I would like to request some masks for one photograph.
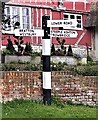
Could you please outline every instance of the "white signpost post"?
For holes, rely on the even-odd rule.
[[[69,30],[52,30],[50,31],[50,35],[48,33],[48,36],[44,35],[44,33],[48,30],[48,27],[64,27],[62,28],[66,27],[66,29],[73,29],[77,26],[77,22],[73,20],[74,21],[70,20],[71,21],[67,20],[47,20],[47,25],[45,30],[44,28],[42,29],[16,29],[14,32],[15,36],[38,36],[42,37],[44,36],[44,38],[42,38],[42,49],[43,65],[43,79],[42,77],[43,81],[43,100],[44,104],[51,104],[51,77],[50,62],[50,49],[51,43],[50,36],[52,37],[61,37],[72,38],[76,38],[78,34],[77,31]],[[45,22],[44,21],[42,25],[44,26]],[[44,15],[43,18],[45,18],[45,17]],[[43,19],[45,20],[47,19]]]

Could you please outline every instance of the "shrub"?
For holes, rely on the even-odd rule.
[[[51,55],[55,55],[55,48],[54,44],[52,44],[51,49]]]
[[[51,70],[55,71],[59,71],[64,70],[64,66],[67,64],[65,63],[58,62],[58,63],[51,62]]]
[[[65,43],[65,39],[61,40],[60,39],[58,36],[56,39],[58,43],[60,46],[60,48],[56,50],[55,49],[54,43],[53,45],[52,43],[51,50],[51,55],[55,55],[62,56],[63,54],[63,57],[66,53],[66,47],[64,47]]]
[[[8,43],[6,47],[5,55],[6,54],[15,54],[15,51],[16,53],[14,46],[13,48],[13,44],[10,38],[10,35],[8,39],[7,38]]]
[[[24,52],[23,54],[26,55],[31,55],[32,53],[32,49],[31,44],[27,42],[25,47]]]
[[[52,103],[56,105],[58,107],[59,107],[63,108],[64,106],[64,104],[61,100],[59,96],[55,95],[53,96],[52,97]]]
[[[14,64],[3,64],[2,67],[2,71],[16,71],[16,68]]]
[[[88,66],[87,65],[85,66],[79,66],[74,69],[75,72],[80,75],[87,76],[98,76],[98,66],[90,66],[92,65]]]
[[[89,61],[93,62],[93,60],[88,54],[87,59],[87,61]]]
[[[64,64],[60,62],[58,62],[57,67],[58,72],[59,71],[63,70],[64,66]]]
[[[78,54],[73,54],[73,57],[77,59],[78,60],[82,59],[80,58],[82,57]]]
[[[32,57],[39,56],[41,56],[41,52],[33,52]]]
[[[23,37],[22,36],[18,37],[20,36],[14,36],[15,40],[14,41],[18,48],[18,50],[16,54],[18,55],[22,55],[22,53],[24,49],[22,46],[23,42],[24,44]]]
[[[66,63],[60,63],[62,62],[57,63],[51,62],[51,70],[54,71],[65,71],[69,74],[75,75],[79,74],[77,75],[90,76],[98,76],[98,65],[89,65],[81,66],[83,65],[79,66],[67,66]],[[42,65],[43,67],[42,63],[38,64],[36,64],[29,62],[25,62],[19,61],[17,62],[12,62],[8,64],[9,63],[3,64],[1,64],[1,67],[2,71],[17,71],[17,70],[21,71],[25,70],[23,71],[28,71],[32,70],[33,71],[37,71],[42,70]]]
[[[69,45],[68,49],[67,56],[73,56],[73,53],[71,45]]]
[[[1,66],[2,71],[17,71],[17,70],[21,71],[25,70],[23,71],[31,71],[29,70],[36,71],[41,70],[41,65],[39,64],[35,65],[37,64],[27,63],[29,62],[20,63],[16,63],[18,62],[14,63],[15,62],[11,63],[7,64],[2,64],[2,68]]]
[[[2,55],[12,55],[12,51],[11,53],[10,50],[6,49],[3,51],[2,50]]]
[[[62,49],[57,49],[55,53],[55,55],[60,56],[64,56],[64,51],[60,50]]]
[[[19,56],[24,54],[25,55],[31,55],[32,53],[32,49],[31,44],[27,42],[24,50],[24,47],[22,47],[23,43],[24,43],[23,38],[24,37],[20,36],[21,37],[13,35],[14,39],[15,37],[14,43],[17,45],[18,51],[16,51],[10,38],[10,35],[8,39],[7,38],[8,43],[6,47],[6,50],[2,52],[4,53],[1,54],[8,55],[6,54],[11,55],[15,55],[15,54]]]

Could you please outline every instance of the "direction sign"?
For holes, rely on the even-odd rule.
[[[72,38],[76,38],[78,34],[77,31],[67,30],[51,30],[50,36],[53,37],[61,37]]]
[[[40,36],[40,37],[44,36],[44,31],[40,29],[15,29],[14,32],[15,36]],[[72,38],[76,38],[78,34],[77,31],[67,30],[51,30],[50,32],[50,36],[53,37],[61,37]]]
[[[47,20],[47,27],[64,27],[69,29],[70,28],[75,28],[77,25],[77,21],[75,20]]]
[[[15,36],[44,36],[44,30],[38,29],[15,29],[14,32]]]

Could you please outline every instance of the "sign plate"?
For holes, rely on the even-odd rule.
[[[44,36],[44,30],[38,29],[15,29],[14,32],[15,36]]]
[[[77,31],[67,30],[51,30],[50,36],[53,37],[61,37],[72,38],[76,38],[78,34]]]
[[[77,21],[75,20],[47,20],[47,27],[58,27],[71,28],[76,28],[77,24]]]
[[[15,36],[40,36],[40,37],[44,36],[44,30],[38,29],[29,29],[31,30],[25,29],[15,29],[14,32]],[[76,38],[78,34],[77,31],[67,30],[51,30],[50,32],[50,36],[53,37],[61,37],[72,38]]]

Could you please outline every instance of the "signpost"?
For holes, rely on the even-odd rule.
[[[76,38],[78,34],[77,31],[67,30],[51,30],[50,36],[53,37],[61,37],[72,38]]]
[[[50,63],[51,59],[50,61],[51,51],[51,41],[50,36],[53,37],[61,37],[72,38],[76,38],[78,34],[77,31],[69,30],[51,30],[50,32],[50,27],[64,27],[62,28],[66,27],[68,29],[72,29],[76,27],[77,26],[77,22],[73,20],[49,20],[50,18],[50,16],[45,15],[43,16],[42,17],[42,29],[16,29],[14,30],[15,36],[38,36],[42,37],[42,56],[43,70],[42,74],[43,86],[43,103],[46,104],[51,105],[51,70]]]
[[[15,29],[14,32],[15,36],[40,36],[40,37],[44,36],[44,30],[38,29]]]
[[[43,37],[44,35],[44,30],[38,29],[15,29],[14,32],[15,36],[38,36]],[[53,37],[61,37],[72,38],[76,38],[78,34],[77,31],[69,30],[51,30],[50,32],[50,36]]]
[[[62,27],[68,29],[75,29],[77,25],[77,21],[75,20],[48,20],[47,22],[47,26],[50,27]]]

